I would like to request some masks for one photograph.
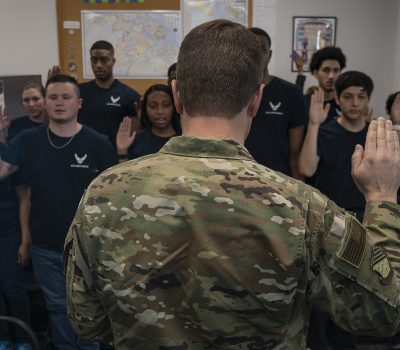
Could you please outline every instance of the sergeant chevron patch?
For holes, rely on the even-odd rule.
[[[371,261],[371,266],[372,270],[376,272],[378,274],[380,282],[385,285],[389,284],[393,276],[393,271],[390,265],[389,261],[384,253],[381,248],[376,245],[375,244],[372,248]]]

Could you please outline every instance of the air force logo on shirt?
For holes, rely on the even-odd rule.
[[[80,156],[76,153],[75,152],[74,156],[76,163],[70,165],[70,167],[75,168],[89,168],[89,165],[85,164],[83,164],[85,161],[87,157],[87,154],[85,154],[82,156]]]
[[[274,103],[271,100],[269,103],[270,111],[267,107],[267,111],[266,109],[265,114],[282,115],[283,115],[283,113],[280,109],[282,105],[282,102]]]
[[[119,95],[118,97],[110,96],[110,98],[111,102],[107,102],[107,105],[110,106],[115,106],[119,107],[122,105],[119,102],[121,97]]]

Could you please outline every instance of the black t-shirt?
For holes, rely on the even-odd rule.
[[[171,137],[161,137],[156,135],[152,133],[150,129],[143,129],[136,132],[135,140],[134,141],[128,150],[128,159],[133,159],[158,152],[167,142]]]
[[[306,117],[303,94],[295,85],[277,77],[273,77],[271,81],[264,89],[261,103],[258,112],[252,122],[251,129],[245,143],[246,147],[257,162],[277,171],[290,175],[289,139],[288,135],[289,129],[304,126]]]
[[[31,200],[30,227],[33,244],[49,249],[61,252],[66,234],[71,223],[83,192],[92,180],[101,172],[116,163],[115,151],[106,137],[85,126],[79,131],[65,148],[57,149],[50,145],[47,133],[47,124],[35,129],[25,131],[19,135],[11,142],[7,151],[4,155],[4,160],[11,164],[21,167],[31,188]],[[49,136],[54,145],[59,146],[65,145],[70,138],[60,137],[49,131]]]
[[[80,84],[80,92],[83,100],[82,107],[79,112],[78,117],[79,122],[92,128],[108,137],[115,148],[115,140],[118,129],[121,122],[125,116],[136,116],[135,102],[140,104],[140,95],[133,89],[115,79],[110,88],[106,89],[100,88],[94,80],[86,83]]]
[[[341,111],[339,105],[337,104],[335,99],[330,100],[324,101],[324,107],[328,102],[330,105],[330,109],[329,107],[328,115],[326,119],[322,125],[326,124],[332,120],[337,119],[341,113]],[[307,127],[309,119],[309,111],[311,99],[311,95],[305,95],[304,98],[305,98],[306,112],[306,127]]]
[[[348,210],[358,213],[363,213],[365,206],[365,200],[363,195],[357,188],[351,176],[351,157],[357,144],[364,146],[368,127],[368,124],[359,132],[351,132],[343,128],[335,119],[321,126],[319,131],[317,153],[320,158],[317,170],[315,174],[315,187],[317,188],[340,206]]]
[[[10,177],[6,178],[7,179],[0,180],[0,236],[4,236],[18,232],[20,228],[19,223],[18,206],[18,202],[15,191],[14,186]],[[1,143],[0,143],[0,155],[2,159],[6,151],[7,146]]]
[[[23,131],[29,129],[37,127],[43,124],[42,122],[35,122],[31,120],[28,116],[24,116],[15,119],[11,122],[10,126],[8,129],[7,139],[8,143],[16,136]]]

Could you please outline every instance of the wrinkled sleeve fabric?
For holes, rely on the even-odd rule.
[[[392,335],[398,331],[400,321],[399,292],[400,258],[397,252],[399,245],[400,209],[399,205],[387,202],[372,202],[367,204],[363,224],[335,204],[315,191],[309,201],[308,222],[310,242],[310,288],[308,298],[311,303],[315,303],[323,310],[327,312],[332,320],[340,327],[350,332],[369,335],[386,336]]]
[[[69,231],[65,242],[64,251],[64,268],[66,273],[67,291],[67,312],[71,324],[78,336],[83,338],[97,341],[101,343],[110,343],[112,340],[112,332],[110,323],[108,319],[93,281],[93,273],[90,268],[86,253],[87,247],[84,231],[85,230],[84,211],[85,196],[84,195]]]

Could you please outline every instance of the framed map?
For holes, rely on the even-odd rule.
[[[180,11],[81,11],[83,64],[83,75],[86,80],[94,78],[90,63],[90,48],[95,41],[106,40],[114,45],[116,62],[114,68],[114,76],[121,79],[144,78],[166,78],[168,67],[177,60],[181,37],[181,24]]]
[[[193,28],[205,22],[217,19],[225,19],[237,22],[247,27],[248,25],[248,0],[181,0],[181,4],[183,27],[183,35],[185,35]]]

